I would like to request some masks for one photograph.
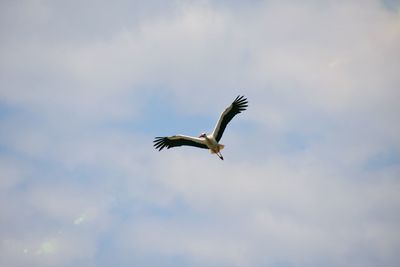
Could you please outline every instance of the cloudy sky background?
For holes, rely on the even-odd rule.
[[[310,266],[400,266],[400,105],[400,2],[395,0],[301,1],[292,0],[276,1],[67,1],[6,1],[0,3],[0,266],[26,266],[219,266],[285,267]],[[232,121],[222,140],[226,146],[223,161],[203,150],[186,148],[157,152],[151,147],[154,136],[180,133],[193,135],[212,130],[220,113],[240,93],[249,98],[249,109]]]

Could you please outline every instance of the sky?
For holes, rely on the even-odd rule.
[[[180,0],[118,1],[2,0],[0,6],[0,265],[12,267],[132,266],[165,267],[195,266],[226,267],[370,267],[374,266],[393,267],[400,265],[400,74],[400,0],[274,0],[266,1]],[[245,95],[249,102],[249,109],[232,119],[222,139],[224,161],[204,150],[188,147],[157,151],[153,147],[153,137],[183,134],[198,136],[201,132],[211,132],[220,114],[239,95]]]

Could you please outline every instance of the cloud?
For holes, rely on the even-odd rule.
[[[397,121],[398,77],[399,17],[394,2],[364,1],[356,1],[319,1],[261,1],[226,3],[222,1],[173,1],[167,4],[159,1],[138,2],[122,1],[112,6],[104,2],[65,3],[57,1],[2,3],[0,83],[0,211],[0,264],[10,266],[73,266],[80,265],[125,266],[397,266],[399,242],[398,190],[400,130]],[[224,162],[204,151],[186,148],[155,152],[151,146],[153,136],[178,132],[192,134],[213,128],[217,116],[238,93],[249,97],[250,108],[232,121],[222,141],[226,145]]]

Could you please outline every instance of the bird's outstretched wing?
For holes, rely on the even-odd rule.
[[[225,109],[222,113],[218,121],[212,134],[218,143],[219,142],[227,125],[232,119],[234,116],[240,113],[245,110],[248,106],[248,102],[246,98],[243,96],[239,95],[230,106]]]
[[[172,147],[181,146],[183,145],[188,146],[192,146],[206,149],[208,148],[205,142],[205,138],[200,138],[182,135],[173,135],[175,136],[165,137],[156,137],[154,141],[154,147],[160,151],[164,148],[166,147],[168,149]]]

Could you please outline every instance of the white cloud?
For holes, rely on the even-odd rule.
[[[397,121],[398,77],[399,15],[377,1],[348,1],[307,2],[277,1],[227,4],[210,1],[173,2],[162,9],[155,0],[145,5],[125,2],[111,7],[101,2],[87,12],[93,3],[29,2],[6,6],[16,17],[2,16],[2,31],[8,39],[1,44],[0,104],[4,106],[0,111],[0,204],[0,264],[10,266],[39,266],[106,265],[110,264],[152,266],[180,265],[205,266],[397,266],[399,242],[398,189],[400,131]],[[151,137],[132,125],[137,121],[147,121],[150,117],[145,112],[152,96],[159,93],[168,97],[175,112],[184,111],[185,118],[201,114],[212,121],[237,94],[245,94],[249,99],[249,109],[233,121],[223,139],[225,162],[203,151],[186,148],[157,152],[151,149]],[[169,120],[162,114],[158,114],[158,121]]]

